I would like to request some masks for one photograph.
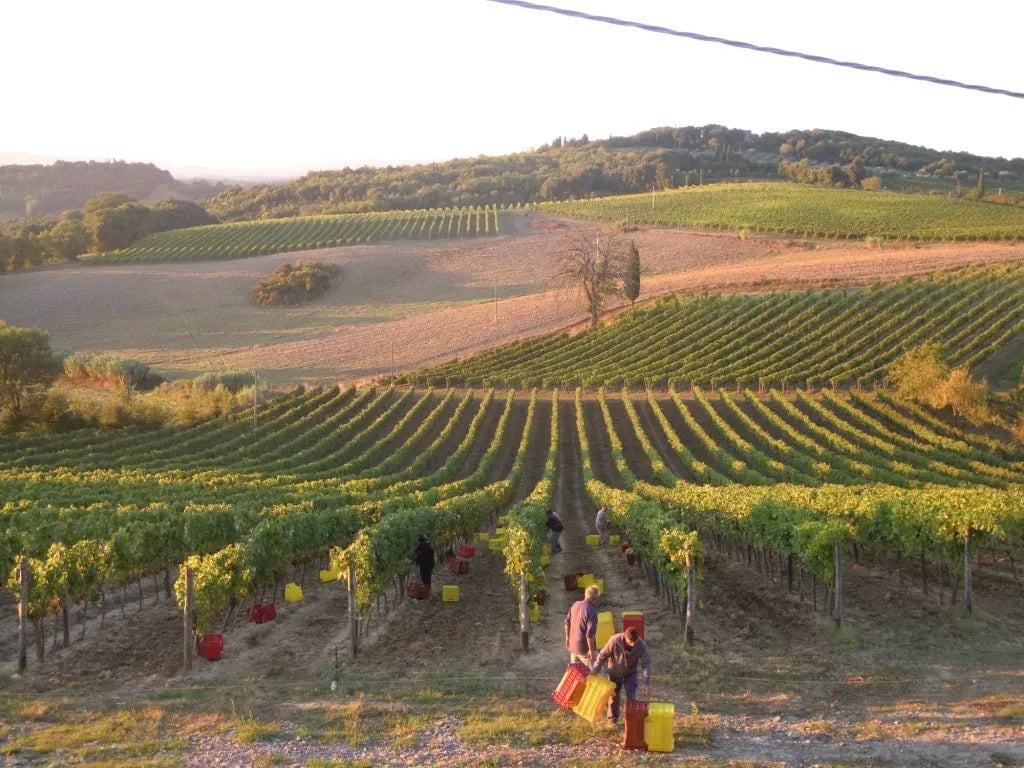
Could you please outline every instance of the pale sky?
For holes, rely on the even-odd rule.
[[[1008,157],[1024,156],[1024,100],[887,77],[504,6],[482,0],[354,0],[270,2],[225,0],[125,1],[0,0],[0,68],[5,73],[0,128],[0,152],[25,152],[71,159],[123,159],[167,166],[275,172],[430,161],[528,150],[559,136],[605,138],[657,127],[717,123],[758,132],[828,128],[949,150]],[[549,0],[549,4],[717,36],[1024,92],[1021,44],[1024,4],[1019,0],[960,2],[903,0],[683,2],[679,0]]]

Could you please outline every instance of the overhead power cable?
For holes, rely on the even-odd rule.
[[[580,11],[518,0],[487,0],[491,2],[519,7],[529,10],[549,12],[569,17],[619,26],[640,29],[645,31],[718,44],[775,55],[803,59],[808,61],[926,82],[941,85],[1024,99],[1024,93],[977,84],[970,84],[954,80],[918,74],[855,62],[839,60],[807,53],[765,46],[692,32],[671,29],[666,27],[612,17],[591,14]]]

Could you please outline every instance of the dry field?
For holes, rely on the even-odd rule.
[[[510,234],[496,239],[434,243],[407,242],[341,248],[223,262],[92,267],[79,266],[4,276],[0,281],[0,319],[16,325],[40,327],[50,332],[55,347],[79,351],[94,350],[139,358],[169,378],[256,366],[273,383],[352,381],[400,370],[411,370],[522,337],[569,326],[583,321],[582,305],[575,296],[552,286],[553,267],[576,223],[531,213],[510,216]],[[962,244],[869,249],[860,243],[809,244],[775,240],[741,240],[737,236],[668,229],[651,229],[633,234],[646,268],[641,298],[682,290],[773,290],[797,286],[868,282],[972,263],[1024,258],[1024,245]],[[343,268],[341,283],[324,299],[302,308],[258,308],[251,299],[251,285],[281,263],[300,257],[334,262]]]

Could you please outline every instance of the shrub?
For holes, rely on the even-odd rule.
[[[255,301],[262,305],[296,305],[317,298],[325,293],[330,287],[332,279],[338,275],[340,271],[336,265],[319,262],[304,262],[297,260],[295,264],[283,263],[269,276],[257,281],[253,289]]]
[[[64,358],[64,373],[71,380],[83,380],[106,386],[114,386],[149,387],[154,386],[161,381],[160,377],[152,373],[148,365],[138,360],[114,356],[90,353],[76,353]]]
[[[196,389],[211,393],[220,384],[233,394],[238,394],[241,390],[252,387],[254,383],[254,377],[252,372],[242,371],[228,371],[221,373],[206,372],[192,379],[192,386]]]

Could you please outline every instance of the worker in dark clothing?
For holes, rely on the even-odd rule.
[[[431,577],[435,562],[435,554],[433,549],[428,540],[425,536],[420,536],[416,547],[413,554],[413,561],[419,568],[421,579],[421,583],[429,588],[431,584]]]
[[[591,667],[592,671],[596,671],[607,662],[609,679],[616,684],[615,692],[608,705],[608,720],[613,723],[617,723],[620,711],[620,703],[621,689],[625,687],[627,701],[635,701],[639,667],[644,671],[644,686],[648,695],[651,678],[651,659],[646,645],[635,627],[628,627],[625,631],[611,636]]]

